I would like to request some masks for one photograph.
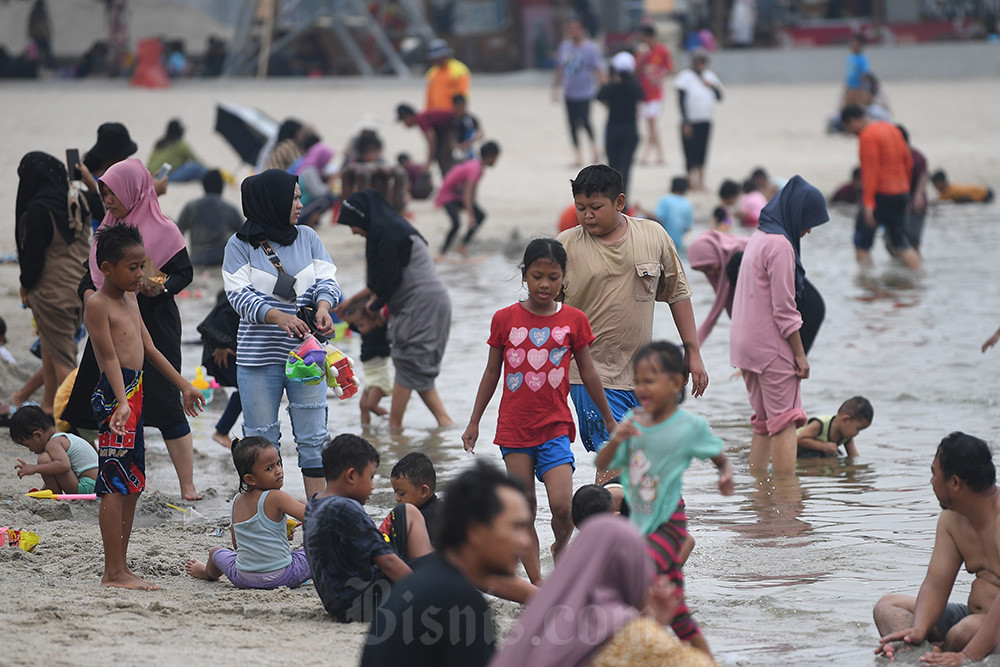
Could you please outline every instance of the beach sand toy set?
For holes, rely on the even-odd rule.
[[[331,346],[323,346],[311,334],[296,350],[290,352],[286,364],[285,372],[287,377],[293,381],[311,385],[318,384],[325,380],[341,400],[356,395],[358,388],[351,360],[339,350]]]
[[[210,403],[213,399],[214,395],[214,390],[221,387],[215,378],[210,376],[205,377],[205,368],[197,365],[195,377],[190,384],[202,392],[206,404]]]
[[[31,552],[39,542],[39,536],[35,532],[27,530],[20,530],[7,527],[0,527],[0,547],[6,546],[11,547],[18,547],[27,552]]]

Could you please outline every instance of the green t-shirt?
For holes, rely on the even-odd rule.
[[[710,459],[722,453],[723,441],[714,435],[703,418],[679,409],[669,419],[648,428],[635,423],[641,435],[627,440],[619,446],[609,466],[610,469],[623,468],[622,481],[626,491],[625,497],[629,505],[630,519],[647,535],[656,531],[659,526],[667,522],[678,506],[681,497],[683,473],[689,466],[693,458]],[[632,414],[630,410],[622,420],[628,420]]]

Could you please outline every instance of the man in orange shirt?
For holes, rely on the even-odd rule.
[[[427,81],[425,111],[441,109],[448,111],[454,111],[453,99],[455,95],[469,96],[470,74],[468,67],[453,57],[453,50],[443,39],[435,39],[428,43],[426,57],[427,61],[433,63],[426,75]]]
[[[862,211],[859,215],[854,241],[859,264],[866,267],[871,265],[870,250],[873,244],[875,228],[880,224],[884,226],[889,250],[911,269],[918,271],[921,267],[920,255],[908,244],[904,231],[913,161],[911,152],[899,129],[890,123],[870,119],[862,108],[856,105],[849,105],[842,110],[841,121],[846,131],[858,136],[862,183]]]

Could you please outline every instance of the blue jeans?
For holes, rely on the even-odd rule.
[[[264,366],[237,366],[238,388],[242,399],[244,436],[263,436],[280,449],[280,425],[278,419],[278,411],[283,392],[287,394],[289,415],[298,456],[298,464],[301,469],[311,468],[322,469],[321,451],[329,438],[327,427],[327,415],[326,384],[306,385],[286,379],[283,363]]]
[[[207,172],[206,168],[198,162],[191,161],[181,165],[174,165],[174,167],[168,175],[168,182],[180,182],[201,181]]]

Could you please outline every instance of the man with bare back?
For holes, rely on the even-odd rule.
[[[979,659],[992,652],[997,642],[992,620],[999,613],[986,614],[998,604],[1000,588],[1000,494],[996,485],[996,473],[989,447],[983,440],[956,431],[943,439],[932,464],[931,486],[943,510],[938,520],[934,547],[927,573],[916,598],[900,594],[885,595],[874,607],[874,619],[881,636],[876,652],[892,659],[901,643],[918,645],[925,641],[939,643],[944,653],[928,653],[922,660],[934,664],[961,664],[970,659]],[[967,604],[949,603],[948,598],[962,563],[975,577]]]

